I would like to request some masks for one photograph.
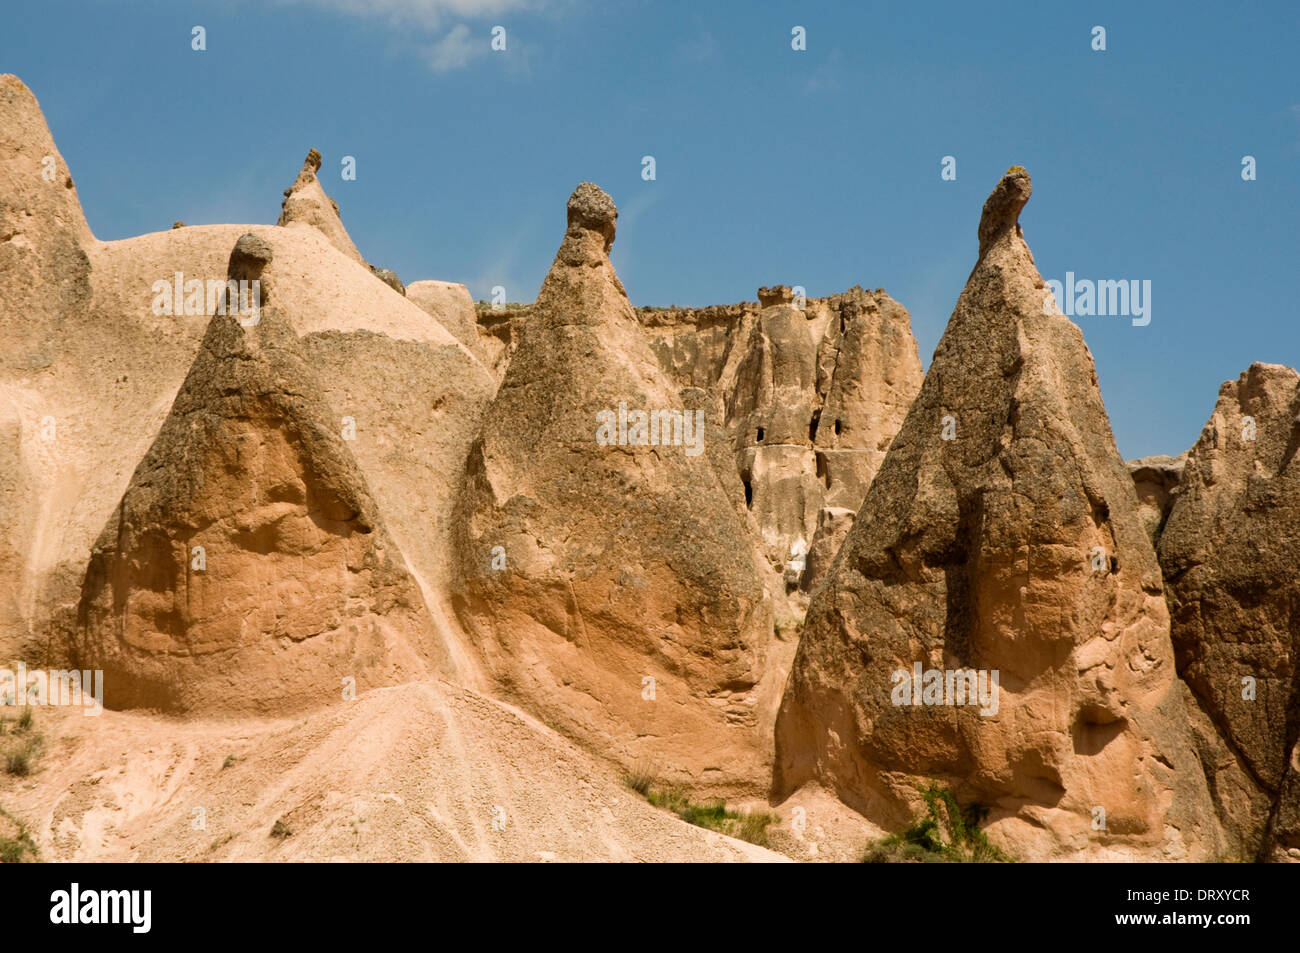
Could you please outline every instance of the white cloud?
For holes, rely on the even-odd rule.
[[[483,18],[540,6],[539,0],[282,0],[282,2],[313,6],[322,9],[354,16],[383,19],[395,26],[408,27],[420,27],[430,31],[438,30],[446,18],[459,19]]]
[[[434,72],[446,72],[464,67],[491,49],[491,26],[510,26],[509,22],[498,23],[506,14],[522,12],[533,13],[567,7],[571,0],[278,0],[282,3],[314,7],[324,11],[381,21],[401,33],[404,40],[423,57]],[[511,56],[507,65],[511,72],[529,72],[528,52],[509,35]],[[472,27],[462,21],[431,44],[425,41],[443,30],[447,20],[479,21],[480,25]]]
[[[490,38],[486,35],[473,37],[468,26],[461,23],[440,40],[428,48],[428,63],[434,72],[445,72],[466,66],[472,59],[488,51]]]

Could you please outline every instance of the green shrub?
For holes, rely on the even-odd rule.
[[[0,817],[13,826],[13,836],[0,835],[0,863],[20,863],[33,862],[38,859],[38,849],[24,824],[0,808]]]
[[[761,846],[768,846],[767,826],[780,821],[778,815],[762,812],[729,810],[724,799],[719,798],[696,802],[679,788],[654,788],[654,777],[647,772],[639,771],[626,775],[625,780],[629,787],[641,794],[654,806],[671,812],[692,825],[719,832]]]
[[[656,777],[653,771],[646,767],[637,767],[624,775],[624,783],[631,789],[644,797],[648,797],[649,792],[656,781]]]
[[[28,751],[25,748],[10,752],[6,756],[6,770],[9,774],[20,777],[27,777],[31,772],[31,759]]]
[[[1009,862],[1013,860],[989,842],[979,827],[988,811],[977,803],[961,807],[948,789],[935,781],[918,789],[926,806],[926,814],[902,831],[869,844],[862,861],[870,863],[910,862]]]

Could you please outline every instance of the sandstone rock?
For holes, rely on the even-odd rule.
[[[825,505],[857,509],[920,387],[922,374],[908,311],[878,288],[872,294],[856,288],[835,299],[819,354],[819,391],[825,395],[815,419],[815,444],[820,472],[826,488]]]
[[[83,214],[71,174],[54,143],[35,97],[15,75],[0,75],[0,175],[5,183],[5,196],[0,208],[0,312],[6,318],[0,328],[0,358],[6,369],[23,375],[47,366],[60,345],[62,317],[67,311],[84,306],[89,294],[90,267],[83,246],[94,240]]]
[[[1017,220],[1031,190],[1027,173],[1013,168],[988,198],[979,228],[981,255],[960,298],[921,389],[874,482],[831,572],[813,597],[777,724],[776,796],[780,799],[810,781],[828,784],[849,804],[880,825],[895,830],[912,819],[917,785],[934,779],[948,785],[959,801],[988,808],[990,839],[1020,857],[1208,857],[1224,848],[1190,730],[1186,689],[1176,677],[1158,566],[1139,519],[1136,495],[1111,434],[1089,353],[1078,328],[1062,316],[1043,314],[1044,287]],[[915,668],[948,672],[999,673],[998,691],[980,704],[898,704]],[[1106,811],[1106,830],[1092,830],[1097,807]]]
[[[567,232],[528,319],[519,325],[519,342],[471,454],[458,520],[456,607],[501,691],[567,734],[629,767],[652,762],[664,777],[717,791],[756,786],[770,765],[770,721],[784,669],[767,663],[773,611],[745,529],[741,492],[725,435],[709,414],[706,395],[672,387],[651,353],[608,257],[617,215],[612,200],[595,186],[584,182],[569,199]],[[658,446],[623,442],[617,422],[598,439],[598,427],[625,412],[701,412],[702,440],[677,439],[669,426]]]
[[[336,413],[318,397],[322,390],[288,323],[272,307],[262,309],[259,323],[246,329],[234,313],[213,317],[198,356],[161,430],[91,554],[82,597],[73,665],[105,672],[105,705],[179,711],[283,711],[342,699],[345,679],[352,678],[355,691],[410,679],[423,673],[433,644],[427,610],[398,550],[385,529],[367,482],[344,443]],[[230,258],[233,278],[241,251]]]
[[[824,506],[857,510],[919,386],[922,374],[907,311],[879,290],[874,295],[857,288],[831,299],[807,301],[804,312],[783,301],[791,298],[780,288],[760,290],[760,299],[769,302],[752,323],[748,340],[736,347],[740,358],[729,363],[720,379],[728,425],[732,432],[739,466],[770,559],[778,564],[807,549]]]
[[[445,281],[423,280],[406,286],[406,296],[437,321],[458,340],[477,355],[483,354],[474,303],[469,291],[465,285]]]
[[[759,287],[757,294],[761,308],[792,304],[794,300],[793,290],[790,286],[779,285],[770,287]]]
[[[1190,453],[1160,541],[1159,555],[1164,572],[1179,670],[1243,766],[1254,790],[1252,797],[1220,805],[1227,822],[1248,832],[1251,845],[1262,843],[1263,856],[1281,859],[1300,846],[1300,766],[1297,762],[1296,740],[1300,725],[1296,686],[1300,673],[1300,587],[1295,569],[1300,562],[1300,472],[1292,463],[1300,437],[1300,373],[1287,366],[1255,363],[1238,380],[1223,383],[1214,411]]]
[[[391,270],[370,265],[370,269],[373,274],[398,293],[404,296],[407,294],[406,288],[397,275]]]
[[[694,309],[642,309],[637,313],[661,366],[678,385],[705,388],[729,431],[761,550],[771,565],[796,585],[800,574],[793,570],[808,550],[823,507],[857,509],[920,384],[922,371],[907,311],[880,289],[870,293],[858,287],[826,299],[808,298],[798,310],[790,286],[760,287],[759,302]]]
[[[1157,542],[1172,503],[1172,495],[1181,478],[1186,461],[1186,452],[1176,457],[1158,455],[1128,461],[1127,465],[1137,490],[1141,521],[1153,543]]]
[[[254,252],[239,274],[260,279],[263,302],[276,302],[318,367],[326,400],[358,421],[358,439],[350,446],[387,506],[402,517],[393,521],[403,549],[425,579],[443,573],[450,510],[480,409],[492,394],[493,379],[464,347],[407,300],[381,287],[363,266],[343,256],[315,229],[222,225],[191,227],[87,246],[93,292],[83,305],[59,313],[62,328],[43,372],[14,380],[11,399],[22,421],[23,452],[14,458],[30,468],[28,505],[0,515],[0,523],[22,543],[18,583],[22,618],[0,641],[29,659],[73,636],[89,552],[130,482],[134,470],[151,445],[193,361],[208,321],[206,303],[196,313],[153,313],[151,284],[179,273],[187,280],[225,280],[232,247],[243,235],[242,249],[255,249],[253,237],[265,243],[264,252]],[[57,439],[42,439],[42,421],[50,418]]]
[[[819,512],[817,528],[809,548],[806,569],[800,580],[801,588],[809,592],[825,578],[835,557],[853,525],[855,513],[852,509],[837,507],[825,507]]]
[[[3,82],[7,143],[0,156],[14,171],[15,187],[29,180],[42,186],[14,192],[29,205],[15,220],[14,241],[0,243],[0,260],[10,278],[0,282],[0,438],[0,539],[0,649],[10,658],[59,660],[77,636],[77,616],[90,551],[127,490],[134,470],[149,450],[195,358],[213,308],[202,289],[192,310],[186,294],[167,294],[160,310],[156,284],[224,284],[230,265],[237,277],[261,280],[263,303],[274,300],[319,371],[323,398],[357,421],[358,439],[350,445],[394,520],[395,532],[431,602],[437,602],[446,561],[451,506],[481,409],[493,392],[494,380],[465,348],[411,303],[381,287],[367,268],[337,250],[317,228],[228,225],[185,227],[113,242],[96,242],[90,234],[34,98],[13,78]],[[434,612],[441,647],[467,666],[471,658],[449,622]],[[48,154],[62,177],[53,184],[42,178]],[[450,668],[472,681],[472,671]]]
[[[299,174],[289,189],[285,190],[281,213],[277,224],[281,226],[308,226],[319,230],[333,245],[350,258],[364,264],[364,260],[348,235],[340,219],[337,206],[325,193],[317,177],[321,164],[321,154],[316,150],[311,148]]]

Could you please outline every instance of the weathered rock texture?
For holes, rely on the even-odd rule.
[[[1253,791],[1218,799],[1227,823],[1247,830],[1265,858],[1300,860],[1300,663],[1300,470],[1295,459],[1300,442],[1300,373],[1287,366],[1255,363],[1239,379],[1222,384],[1216,407],[1189,455],[1159,546],[1160,559],[1164,572],[1179,670],[1247,772]],[[1261,825],[1260,810],[1267,810],[1267,823]]]
[[[364,259],[342,225],[338,205],[325,192],[317,176],[322,160],[321,154],[314,147],[309,152],[295,181],[285,192],[277,225],[285,227],[310,227],[316,229],[326,236],[331,243],[348,257],[359,263],[365,264]]]
[[[852,527],[856,513],[851,509],[835,507],[824,507],[819,514],[818,525],[808,552],[805,570],[800,581],[802,589],[810,591],[827,576],[834,559]]]
[[[798,795],[822,817],[788,835],[809,858],[831,828],[838,846],[912,820],[917,784],[934,777],[987,810],[990,837],[1022,858],[1300,859],[1300,677],[1297,673],[1300,373],[1260,364],[1227,386],[1180,479],[1181,459],[1119,460],[1080,330],[1041,308],[1048,293],[1019,230],[1029,177],[1013,169],[990,195],[979,227],[980,255],[923,385],[906,311],[879,289],[800,301],[787,285],[759,288],[758,302],[699,309],[632,309],[608,259],[617,213],[608,195],[585,183],[570,198],[566,236],[535,304],[477,309],[461,284],[402,281],[363,260],[320,184],[315,151],[285,196],[279,225],[189,225],[111,243],[95,240],[35,98],[14,76],[0,76],[0,653],[33,664],[104,668],[108,705],[223,717],[220,728],[133,713],[62,722],[71,755],[44,768],[26,799],[50,856],[211,857],[211,838],[194,839],[171,786],[160,795],[154,753],[164,738],[189,791],[229,793],[231,859],[266,856],[265,804],[319,835],[291,855],[439,858],[763,858],[618,794],[620,769],[649,770],[700,793]],[[998,671],[997,708],[894,705],[895,671],[922,668]],[[250,777],[212,787],[194,752],[227,749],[227,727],[250,738]],[[260,282],[260,322],[213,313],[226,277]],[[360,810],[377,810],[400,847],[335,835]],[[102,785],[101,744],[138,765],[126,788]],[[465,796],[443,790],[506,763],[534,766]],[[669,412],[667,440],[638,441],[638,412]],[[353,680],[364,700],[306,714],[287,736],[280,715],[343,700]],[[485,805],[507,804],[514,834],[487,833]],[[811,609],[794,671],[790,640],[810,591]],[[339,750],[371,752],[341,775],[328,764]],[[368,802],[375,777],[405,793]],[[698,409],[701,428],[670,429]]]
[[[1186,453],[1176,457],[1157,455],[1128,461],[1127,466],[1132,477],[1138,496],[1141,520],[1149,538],[1157,542],[1172,505],[1173,494],[1181,479],[1186,461]]]
[[[295,181],[284,193],[278,225],[285,227],[309,227],[318,230],[342,253],[365,267],[377,278],[399,294],[406,295],[406,289],[398,276],[390,270],[367,263],[352,241],[342,223],[338,204],[325,193],[317,175],[323,158],[314,147],[309,152]]]
[[[680,385],[705,388],[730,436],[747,502],[759,530],[766,556],[790,581],[808,588],[811,582],[801,570],[825,508],[857,510],[923,379],[908,312],[881,289],[869,292],[857,287],[831,298],[798,300],[789,285],[759,288],[759,302],[700,309],[643,309],[638,313],[661,365]]]
[[[457,607],[498,686],[561,730],[631,766],[651,763],[672,779],[721,788],[755,785],[770,762],[770,727],[782,671],[767,663],[773,611],[744,524],[744,504],[725,433],[710,416],[704,393],[675,388],[659,368],[608,258],[617,214],[609,195],[584,182],[568,201],[568,231],[528,318],[471,456],[459,516]],[[629,412],[704,410],[698,455],[688,444],[636,445],[598,442],[599,413],[617,414],[621,404]]]
[[[896,830],[912,819],[917,785],[932,777],[946,783],[960,800],[987,807],[990,838],[1020,857],[1207,857],[1224,847],[1189,728],[1190,699],[1175,673],[1159,567],[1140,521],[1134,487],[1114,444],[1091,359],[1078,328],[1063,316],[1043,314],[1046,290],[1017,221],[1031,191],[1028,174],[1013,168],[985,203],[979,231],[981,252],[920,390],[829,575],[813,598],[777,725],[776,795],[782,798],[810,780],[826,784],[871,820]],[[924,669],[999,671],[997,714],[969,705],[897,705],[895,670],[911,673],[916,662]],[[1105,830],[1092,829],[1097,807],[1105,810]]]
[[[295,336],[271,302],[248,329],[235,314],[213,317],[197,358],[161,430],[91,554],[82,596],[73,665],[105,672],[105,705],[181,711],[257,710],[275,712],[341,699],[348,677],[356,691],[423,675],[433,642],[424,602],[381,518],[367,482],[345,444],[337,414],[319,397],[323,391]],[[252,244],[269,259],[267,243],[249,235],[232,254],[231,273],[236,276],[240,251]]]
[[[191,226],[113,242],[97,242],[90,233],[33,94],[14,77],[0,78],[1,157],[10,191],[3,208],[6,241],[0,243],[0,337],[0,439],[9,450],[0,464],[0,651],[33,663],[62,660],[78,632],[78,610],[90,552],[152,445],[193,362],[214,308],[204,285],[225,281],[233,246],[249,232],[271,257],[260,277],[264,299],[273,300],[318,374],[320,395],[336,414],[354,419],[356,439],[350,444],[430,605],[440,603],[451,510],[479,415],[495,389],[492,377],[457,340],[315,228],[229,225]],[[443,649],[463,664],[473,660],[440,612],[433,618]],[[175,281],[199,291],[159,297],[155,284]],[[473,672],[454,663],[450,668],[473,685]]]
[[[480,339],[480,333],[476,318],[476,308],[466,285],[446,281],[422,280],[406,286],[406,296],[439,323],[486,364],[488,355]]]

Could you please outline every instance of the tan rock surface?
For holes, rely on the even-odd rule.
[[[310,227],[319,231],[341,252],[358,263],[365,264],[364,259],[348,235],[341,221],[338,206],[325,192],[319,181],[317,174],[321,166],[321,154],[316,150],[311,148],[297,177],[291,186],[285,190],[281,213],[276,225],[287,227]]]
[[[697,309],[640,309],[637,313],[663,369],[681,386],[701,387],[709,393],[730,434],[761,549],[771,565],[794,585],[802,585],[798,569],[816,531],[819,511],[827,506],[857,510],[921,383],[922,371],[907,311],[881,289],[871,292],[858,288],[827,298],[797,299],[791,286],[760,287],[759,302]]]
[[[1157,455],[1128,461],[1127,465],[1137,490],[1141,521],[1153,543],[1157,543],[1172,504],[1173,494],[1180,481],[1186,461],[1186,453],[1176,457]]]
[[[1017,222],[1030,191],[1027,173],[1013,168],[988,198],[980,226],[980,256],[934,356],[934,360],[829,576],[814,596],[777,725],[776,796],[818,779],[879,825],[896,830],[913,817],[917,784],[932,778],[947,784],[960,801],[989,808],[988,832],[994,841],[1020,857],[1205,858],[1224,849],[1190,730],[1186,687],[1176,678],[1158,565],[1140,523],[1134,486],[1115,447],[1089,354],[1079,329],[1061,315],[1043,313],[1046,290]],[[925,669],[999,671],[997,711],[985,716],[972,704],[900,705],[895,670],[912,671],[915,662]],[[1106,830],[1092,830],[1096,807],[1106,810]],[[1101,572],[1091,568],[1095,546],[1105,552]]]
[[[95,240],[35,98],[14,76],[0,78],[0,653],[32,663],[104,668],[108,705],[168,711],[37,712],[50,747],[29,779],[0,778],[0,803],[30,826],[46,860],[774,860],[773,853],[687,826],[624,788],[630,768],[754,809],[767,805],[775,752],[776,848],[799,860],[857,860],[865,843],[915,817],[918,783],[934,778],[987,809],[989,837],[1024,859],[1300,859],[1300,769],[1293,578],[1300,373],[1260,364],[1227,386],[1180,479],[1181,458],[1119,460],[1080,330],[1040,307],[1047,292],[1018,226],[1029,177],[1012,169],[984,206],[978,261],[923,385],[907,312],[880,289],[803,300],[787,285],[759,288],[758,301],[699,309],[632,309],[608,258],[618,215],[608,195],[585,183],[570,198],[566,235],[536,302],[489,311],[453,282],[412,283],[364,262],[321,183],[314,149],[285,198],[279,225],[182,226],[113,243]],[[893,671],[912,665],[999,671],[998,710],[892,704]],[[703,443],[597,441],[602,412],[616,419],[627,411],[704,412]],[[212,288],[229,277],[261,282],[262,321],[213,316]]]
[[[584,182],[569,200],[567,233],[527,321],[471,456],[458,524],[456,607],[502,691],[550,723],[628,766],[651,762],[665,778],[717,790],[760,787],[770,761],[770,719],[783,670],[768,663],[773,610],[745,529],[741,495],[725,436],[706,410],[698,456],[684,438],[676,445],[599,444],[601,413],[705,409],[704,395],[677,391],[659,369],[608,257],[617,213],[608,195]]]
[[[817,529],[809,548],[806,570],[802,575],[800,583],[805,590],[811,592],[827,575],[833,562],[850,530],[856,515],[852,509],[834,507],[825,507],[819,512]]]
[[[230,251],[239,237],[249,231],[268,243],[275,258],[261,279],[317,364],[326,400],[357,422],[354,452],[394,518],[393,525],[432,606],[441,598],[433,590],[444,569],[450,511],[480,410],[493,391],[492,377],[454,337],[335,246],[318,229],[235,225],[193,226],[112,242],[97,242],[88,234],[73,189],[41,177],[43,155],[52,154],[62,169],[35,98],[12,77],[4,82],[7,143],[2,154],[30,208],[16,219],[15,241],[0,244],[0,260],[13,279],[0,282],[0,334],[11,335],[0,374],[0,437],[15,448],[0,473],[0,544],[0,649],[32,660],[57,655],[76,629],[76,612],[90,550],[125,491],[135,468],[151,445],[198,350],[211,309],[205,294],[187,315],[182,294],[169,312],[157,313],[154,282],[225,280]],[[56,296],[26,271],[37,261],[67,293]],[[450,646],[456,637],[439,616],[440,639]]]
[[[1300,474],[1293,462],[1300,437],[1300,373],[1288,366],[1255,363],[1236,380],[1223,383],[1216,407],[1189,456],[1160,543],[1160,562],[1164,571],[1179,669],[1246,772],[1253,795],[1219,799],[1227,823],[1241,830],[1272,859],[1300,860],[1300,776],[1296,740],[1300,727],[1297,681],[1300,677],[1300,589],[1295,568],[1300,561]]]
[[[167,419],[91,554],[83,590],[72,660],[73,667],[104,670],[106,706],[144,707],[170,711],[284,711],[343,698],[347,678],[354,692],[421,676],[434,651],[428,615],[418,588],[384,526],[374,499],[339,430],[339,417],[320,397],[323,388],[272,298],[264,302],[257,325],[245,328],[237,315],[215,316]],[[269,245],[249,235],[235,249],[255,243],[269,259]],[[230,275],[239,278],[233,255]]]
[[[436,320],[459,341],[486,364],[486,354],[482,349],[474,302],[466,286],[452,282],[429,280],[423,280],[406,285],[406,297]]]

